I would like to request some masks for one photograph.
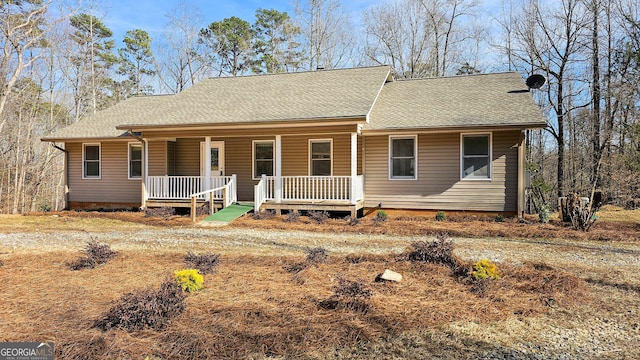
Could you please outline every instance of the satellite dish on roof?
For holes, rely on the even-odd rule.
[[[539,74],[533,74],[526,79],[526,84],[529,88],[538,89],[543,86],[546,81],[546,80],[544,76]]]

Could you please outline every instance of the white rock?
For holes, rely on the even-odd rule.
[[[383,274],[379,276],[380,279],[389,281],[400,282],[402,279],[402,275],[398,273],[388,269],[386,269]]]

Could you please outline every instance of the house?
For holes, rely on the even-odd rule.
[[[411,80],[394,80],[389,65],[361,68],[207,79],[176,95],[134,97],[79,121],[42,139],[64,149],[68,208],[75,209],[168,206],[189,206],[190,201],[203,202],[209,200],[222,207],[235,201],[252,201],[257,209],[287,209],[348,211],[353,214],[365,207],[476,211],[521,215],[524,208],[525,130],[544,127],[546,123],[520,75],[514,72]]]

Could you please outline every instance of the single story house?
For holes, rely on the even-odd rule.
[[[257,209],[345,210],[353,214],[365,207],[454,211],[480,211],[521,215],[525,200],[525,130],[544,127],[546,122],[521,76],[515,72],[407,80],[395,80],[389,65],[359,68],[207,79],[178,94],[134,97],[83,119],[42,139],[64,150],[68,209],[185,206],[192,198],[203,203],[212,195],[219,207],[237,201],[252,201]]]

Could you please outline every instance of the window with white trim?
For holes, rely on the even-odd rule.
[[[83,144],[83,179],[99,179],[101,175],[101,147],[99,143],[97,144]]]
[[[274,176],[274,141],[268,140],[270,141],[253,141],[253,178],[255,179],[260,178],[263,174],[269,176]]]
[[[391,179],[417,179],[417,136],[390,136],[389,141],[389,174]]]
[[[129,179],[140,179],[142,176],[142,144],[136,143],[129,143],[128,152],[129,153],[128,160],[128,175]]]
[[[473,180],[474,179],[486,180],[491,178],[491,134],[461,134],[461,178]]]
[[[311,176],[332,176],[332,139],[327,140],[309,140],[310,158],[310,170],[309,172]]]

